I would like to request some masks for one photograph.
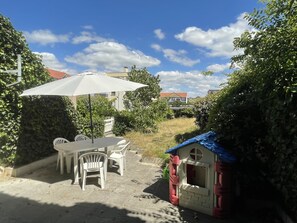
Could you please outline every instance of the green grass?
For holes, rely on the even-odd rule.
[[[132,145],[136,146],[136,147],[141,149],[143,156],[150,157],[156,157],[165,159],[169,156],[164,153],[166,150],[182,142],[185,136],[188,137],[196,135],[198,130],[195,124],[195,118],[177,118],[175,119],[167,120],[159,123],[158,128],[158,133],[151,133],[145,134],[137,132],[130,132],[125,135],[125,139],[126,138],[131,141]]]

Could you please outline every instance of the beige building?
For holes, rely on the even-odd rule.
[[[118,111],[125,110],[124,102],[123,104],[125,92],[111,92],[106,94],[106,97],[111,100],[114,99],[116,100],[113,103],[114,106]],[[128,76],[128,68],[126,67],[124,67],[124,71],[122,72],[112,72],[106,73],[106,75],[111,77],[118,78],[122,79],[127,80]]]

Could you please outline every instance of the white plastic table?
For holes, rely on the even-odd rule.
[[[98,138],[94,139],[94,143],[90,140],[75,141],[67,143],[58,144],[56,145],[56,149],[63,151],[67,153],[73,153],[74,155],[74,180],[73,184],[78,184],[79,179],[78,168],[78,154],[79,152],[90,151],[100,148],[105,148],[107,153],[107,148],[115,145],[122,140],[123,140],[123,138],[111,137],[101,137],[103,138]]]

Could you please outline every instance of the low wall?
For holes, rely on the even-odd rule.
[[[23,166],[17,168],[5,167],[7,168],[1,167],[0,168],[0,175],[6,176],[8,177],[12,176],[13,177],[19,177],[31,172],[42,167],[47,166],[52,163],[55,162],[56,162],[57,158],[57,153],[49,157],[39,160]]]

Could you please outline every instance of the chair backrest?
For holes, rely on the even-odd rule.
[[[117,146],[119,147],[119,150],[117,151],[121,152],[122,155],[125,156],[127,150],[130,143],[131,142],[128,142],[125,144]]]
[[[99,152],[89,152],[84,154],[82,154],[79,158],[80,162],[83,166],[83,167],[88,169],[86,170],[96,170],[101,167],[106,161],[107,163],[107,155],[103,153]]]
[[[63,143],[67,143],[70,141],[66,139],[61,137],[57,137],[59,138],[55,138],[53,141],[53,143],[54,149],[58,150],[55,148],[55,145]]]
[[[79,141],[86,140],[90,139],[90,138],[82,134],[78,134],[80,135],[76,135],[74,139],[75,141]]]
[[[118,145],[121,145],[126,143],[127,141],[124,139],[120,141],[116,144]]]

